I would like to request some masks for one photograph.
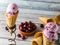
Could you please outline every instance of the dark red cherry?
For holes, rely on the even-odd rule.
[[[5,30],[8,30],[7,26],[6,25]]]
[[[19,26],[20,30],[21,30],[24,28],[20,27]]]
[[[26,25],[22,26],[25,27],[26,27]]]
[[[21,21],[21,25],[24,25],[23,21],[22,23]]]
[[[20,31],[26,32],[26,30],[22,30]]]
[[[29,32],[29,30],[26,30],[26,32]]]
[[[44,28],[44,25],[42,24],[39,25],[41,26],[39,27]]]
[[[31,28],[28,28],[28,30],[31,30]]]
[[[27,21],[24,23],[28,25],[28,22]]]
[[[21,35],[19,34],[16,36],[21,37]]]
[[[20,37],[24,40],[27,38],[24,36]]]

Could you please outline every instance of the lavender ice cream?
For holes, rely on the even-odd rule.
[[[45,37],[49,39],[50,41],[50,42],[54,40],[57,40],[58,38],[58,33],[57,35],[58,28],[57,24],[53,23],[54,22],[50,22],[45,25],[43,33],[44,33]]]
[[[13,3],[12,3],[10,4],[9,4],[6,12],[7,12],[9,16],[11,16],[15,14],[18,10],[18,8],[17,4]]]

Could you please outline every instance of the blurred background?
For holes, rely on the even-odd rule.
[[[8,5],[9,4],[13,2],[17,4],[19,7],[20,13],[26,13],[39,14],[48,14],[46,13],[52,14],[55,12],[57,12],[54,14],[57,14],[58,11],[59,13],[60,9],[60,0],[1,0],[0,3],[0,11],[6,11],[6,9]],[[48,12],[47,13],[47,11],[48,11]],[[52,13],[51,12],[52,10]]]
[[[26,20],[24,19],[25,17],[27,21],[28,19],[32,19],[34,22],[38,22],[37,17],[41,16],[42,15],[43,16],[48,15],[52,16],[50,15],[56,15],[60,13],[60,0],[1,0],[0,3],[0,14],[2,15],[1,18],[5,18],[4,17],[7,7],[9,4],[14,2],[15,3],[19,6],[19,15],[20,15],[19,17],[21,20],[22,21]],[[36,20],[33,20],[34,19]],[[19,19],[19,21],[20,21],[20,20]]]

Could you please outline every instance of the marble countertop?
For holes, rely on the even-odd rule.
[[[40,23],[43,23],[39,20],[38,19],[39,16],[51,17],[52,18],[56,16],[54,15],[42,15],[38,14],[40,15],[28,14],[22,14],[24,13],[20,14],[19,12],[19,16],[18,16],[16,24],[17,26],[16,34],[18,34],[18,27],[21,22],[25,21],[29,21],[30,20],[35,23],[38,27],[37,31],[38,29],[38,31],[42,30],[44,30],[39,27],[40,25]],[[5,29],[6,24],[7,26],[6,20],[4,14],[6,13],[1,12],[0,15],[1,15],[0,18],[0,45],[8,45],[9,43],[8,38],[9,40],[9,31],[8,33]],[[20,38],[16,37],[16,45],[29,45],[27,44],[32,45],[31,41],[35,38],[32,36],[31,36],[29,37],[25,40],[21,40]],[[60,28],[58,32],[59,34],[60,32]],[[60,27],[60,26],[59,25],[59,27]]]
[[[44,30],[39,27],[40,26],[40,23],[43,23],[38,18],[39,16],[44,16],[44,17],[54,18],[57,14],[60,14],[60,0],[18,0],[16,1],[16,0],[11,0],[9,1],[9,0],[2,0],[0,1],[0,45],[8,45],[10,42],[8,40],[9,39],[9,32],[8,32],[5,30],[5,26],[7,26],[6,19],[5,19],[5,12],[6,12],[6,10],[9,3],[15,2],[19,6],[19,14],[17,19],[16,24],[17,25],[16,36],[18,34],[18,27],[21,22],[28,21],[30,20],[33,22],[38,26],[38,29],[37,29],[39,32],[40,30]],[[33,36],[28,37],[26,40],[21,40],[20,38],[16,37],[16,45],[32,45],[31,41],[35,38]],[[60,28],[59,29],[58,33],[60,33]],[[60,42],[60,39],[59,39],[59,42]],[[57,43],[56,45],[58,45]],[[60,26],[59,27],[60,27]]]

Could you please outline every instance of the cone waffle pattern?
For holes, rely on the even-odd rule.
[[[50,42],[43,34],[43,45],[56,45],[54,43],[56,42],[54,41]]]

